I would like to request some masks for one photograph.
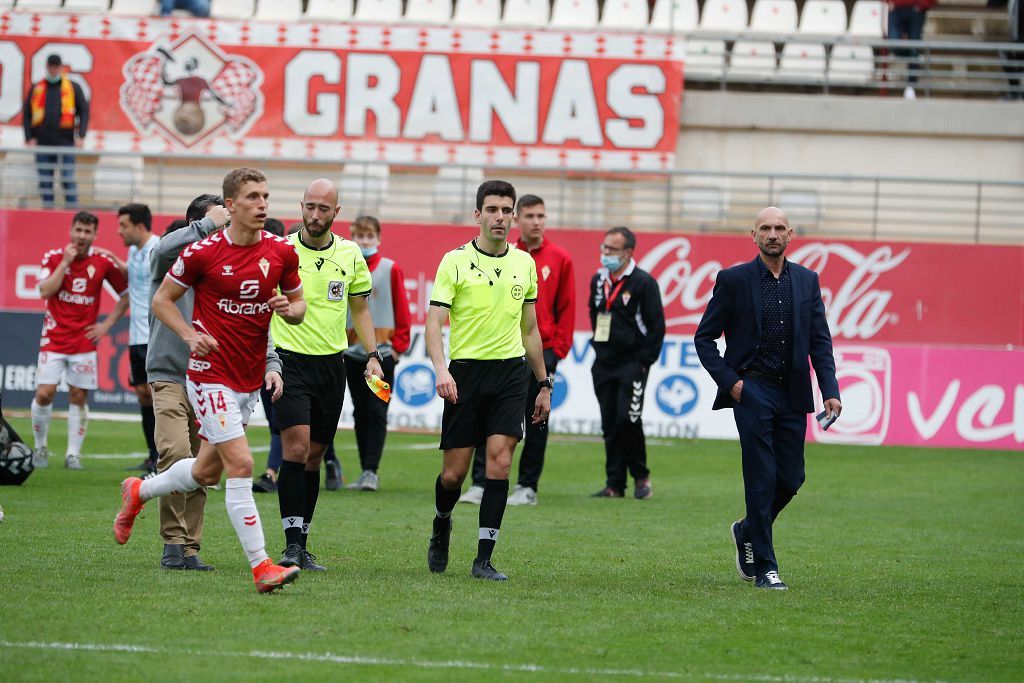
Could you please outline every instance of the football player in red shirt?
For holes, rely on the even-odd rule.
[[[275,566],[266,553],[262,527],[252,492],[253,460],[244,430],[263,384],[277,399],[282,392],[282,379],[277,372],[265,373],[266,344],[271,317],[275,313],[290,324],[301,324],[306,308],[298,272],[298,256],[290,242],[263,230],[269,199],[266,176],[259,170],[241,167],[229,173],[223,181],[223,196],[232,220],[228,228],[184,249],[152,299],[152,310],[157,317],[188,344],[191,353],[187,373],[187,390],[200,424],[199,434],[203,441],[197,457],[179,460],[158,476],[149,479],[129,478],[122,483],[123,506],[114,523],[115,539],[122,544],[129,539],[135,519],[147,499],[216,484],[226,472],[225,500],[228,513],[251,566],[258,592],[269,592],[295,579],[300,568]],[[196,292],[191,324],[186,321],[173,303],[191,287]]]
[[[44,254],[39,292],[46,304],[36,375],[36,392],[31,408],[35,447],[33,458],[36,468],[48,467],[48,432],[56,390],[65,372],[69,388],[68,437],[65,466],[70,469],[82,469],[79,458],[86,433],[88,391],[97,389],[97,361],[96,344],[126,312],[128,305],[128,289],[126,277],[108,255],[92,248],[98,229],[98,217],[82,210],[73,217],[70,232],[71,241],[62,249],[50,250]],[[102,322],[97,323],[104,280],[109,283],[120,297],[114,309]]]

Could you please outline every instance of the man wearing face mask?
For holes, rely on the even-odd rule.
[[[34,85],[28,90],[23,109],[23,123],[27,147],[82,147],[89,123],[89,104],[79,84],[69,79],[64,70],[60,55],[52,54],[47,57],[45,78]],[[70,154],[36,153],[36,160],[40,192],[44,207],[52,209],[54,202],[54,170],[59,168],[67,206],[77,206],[77,190],[74,178],[75,155]]]
[[[646,446],[642,423],[642,412],[649,369],[659,358],[665,333],[665,320],[659,287],[651,275],[637,267],[633,257],[636,241],[634,233],[626,227],[614,227],[605,234],[600,251],[601,266],[590,282],[589,313],[594,334],[592,342],[596,358],[591,372],[600,410],[606,457],[606,485],[592,497],[622,498],[625,494],[627,471],[634,477],[634,498],[642,500],[652,498],[650,475],[646,462]]]
[[[377,348],[383,357],[381,364],[384,381],[393,386],[395,368],[399,355],[409,349],[411,319],[403,272],[394,261],[379,254],[382,227],[374,216],[360,216],[350,226],[352,240],[358,245],[371,274],[372,288],[368,301],[371,316],[374,322]],[[362,472],[358,480],[346,487],[354,490],[377,491],[379,484],[378,470],[386,436],[388,404],[375,396],[363,380],[368,356],[366,348],[359,342],[350,313],[347,325],[349,344],[343,355],[349,390],[353,401],[353,419]]]

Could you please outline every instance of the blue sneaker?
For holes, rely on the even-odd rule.
[[[745,581],[755,581],[754,560],[752,546],[750,542],[746,540],[742,532],[741,520],[734,522],[731,526],[731,532],[736,548],[736,564],[737,570],[741,578]]]
[[[785,591],[789,587],[780,579],[777,571],[769,571],[758,576],[755,581],[755,588]]]

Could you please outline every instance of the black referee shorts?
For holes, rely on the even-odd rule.
[[[147,344],[129,345],[129,365],[130,371],[128,380],[130,386],[148,385],[148,375],[146,369],[146,361],[148,346]]]
[[[527,391],[527,364],[522,357],[503,360],[452,360],[448,367],[456,383],[458,402],[454,404],[445,401],[442,423],[440,448],[444,450],[454,448],[473,447],[495,434],[512,436],[521,441],[524,434],[524,407]]]
[[[342,353],[323,356],[306,355],[278,348],[277,352],[281,358],[284,387],[282,395],[274,405],[274,413],[278,432],[296,425],[308,425],[310,429],[310,440],[323,445],[331,444],[335,436],[342,410],[345,386],[345,372]]]

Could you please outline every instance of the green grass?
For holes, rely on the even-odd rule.
[[[118,484],[131,460],[84,459],[85,472],[66,472],[56,460],[21,487],[0,488],[6,520],[0,527],[0,680],[18,680],[429,680],[619,680],[626,679],[826,681],[873,679],[1019,681],[1024,667],[1021,561],[1024,557],[1024,458],[1021,453],[809,446],[808,482],[775,526],[776,549],[789,593],[758,592],[737,577],[727,525],[743,513],[738,445],[730,442],[662,442],[649,448],[655,495],[651,501],[589,499],[603,481],[603,452],[594,440],[553,438],[537,508],[508,508],[494,563],[511,577],[505,584],[484,583],[468,577],[475,548],[477,507],[457,506],[449,572],[432,576],[424,566],[439,453],[410,447],[436,442],[433,436],[390,435],[378,494],[322,491],[310,547],[331,570],[324,575],[305,574],[280,594],[257,596],[219,491],[210,493],[202,555],[217,572],[162,572],[155,503],[146,507],[128,546],[115,545],[110,526],[119,504]],[[138,425],[93,421],[86,445],[89,453],[139,451]],[[284,546],[275,496],[256,496],[272,554]],[[358,474],[350,432],[338,437],[347,477]],[[56,420],[51,441],[55,454],[63,453],[64,424]],[[266,430],[253,429],[252,443],[266,443]],[[31,433],[24,419],[13,421],[22,435]]]

